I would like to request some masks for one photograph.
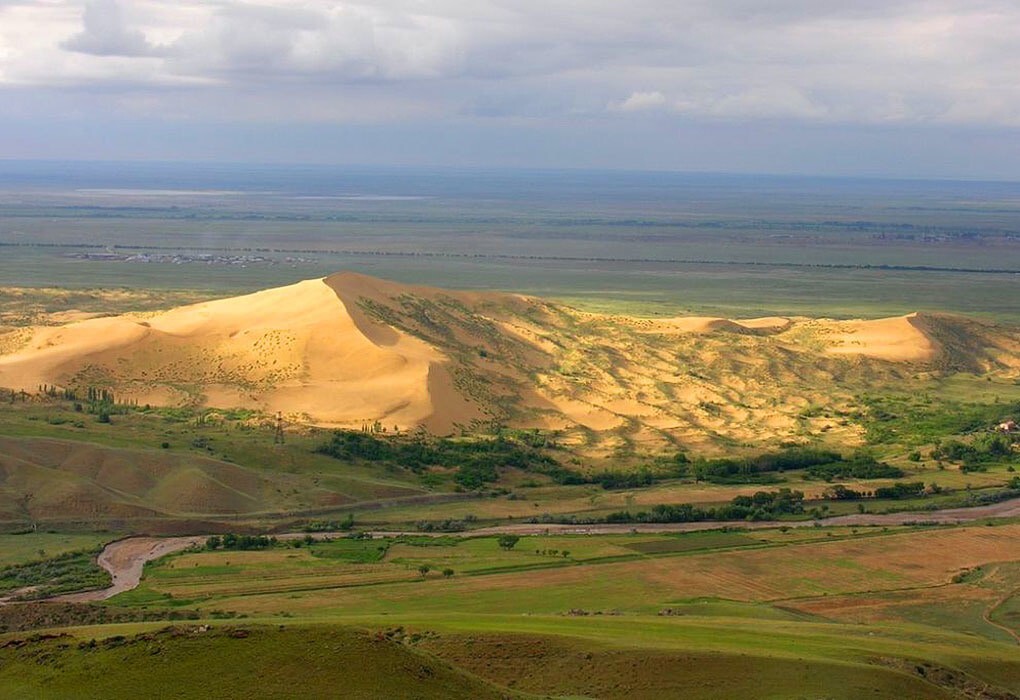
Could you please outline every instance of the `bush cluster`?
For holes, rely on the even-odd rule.
[[[654,506],[651,510],[634,513],[625,510],[606,515],[606,523],[676,523],[721,520],[758,520],[775,519],[783,515],[804,513],[803,502],[805,495],[801,492],[784,488],[774,491],[759,491],[751,496],[737,496],[728,504],[713,508],[702,508],[689,504],[680,504],[676,505],[662,504]]]

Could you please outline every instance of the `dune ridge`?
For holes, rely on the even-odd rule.
[[[40,385],[105,387],[142,403],[251,408],[321,425],[356,427],[377,421],[403,429],[422,426],[440,434],[485,422],[576,431],[576,440],[592,440],[592,433],[614,448],[651,441],[701,444],[721,438],[758,442],[828,431],[852,441],[852,429],[831,417],[850,408],[855,395],[870,388],[936,371],[988,372],[1020,377],[1020,335],[1014,330],[958,317],[924,313],[877,320],[842,320],[776,317],[737,320],[713,317],[641,318],[588,313],[537,298],[491,292],[464,292],[400,284],[346,271],[323,278],[237,297],[179,307],[162,313],[95,318],[36,327],[16,351],[0,356],[0,386],[33,392]]]

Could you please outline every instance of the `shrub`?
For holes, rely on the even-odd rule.
[[[892,499],[901,499],[919,496],[924,494],[925,486],[923,482],[897,482],[889,486],[875,488],[875,498]]]

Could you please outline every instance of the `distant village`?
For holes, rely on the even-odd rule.
[[[103,252],[80,252],[68,254],[69,258],[88,261],[160,264],[201,264],[223,266],[265,265],[266,266],[315,264],[317,260],[311,258],[297,257],[274,258],[261,255],[233,255],[229,254],[143,253],[128,254],[105,251]]]

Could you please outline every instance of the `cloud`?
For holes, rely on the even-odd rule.
[[[111,106],[161,116],[170,113],[216,114],[225,119],[294,119],[296,114],[323,121],[356,119],[359,113],[409,119],[424,112],[482,119],[638,119],[642,114],[677,120],[763,120],[871,124],[959,124],[1020,127],[1020,95],[1015,76],[1020,74],[1020,6],[1013,0],[776,0],[631,0],[625,5],[607,0],[481,0],[467,4],[459,0],[130,0],[0,0],[0,85],[110,94]]]
[[[610,103],[609,110],[625,112],[638,112],[659,109],[666,105],[667,101],[665,96],[662,92],[656,91],[643,92],[632,92],[627,98],[620,102],[616,103]]]
[[[117,0],[90,0],[85,7],[83,15],[83,30],[62,42],[61,47],[68,50],[96,56],[112,56],[135,57],[152,56],[157,50],[151,45],[141,31],[129,29],[125,21],[121,7]]]
[[[337,82],[416,80],[448,77],[461,71],[462,61],[457,24],[446,18],[410,12],[395,12],[384,7],[350,4],[328,7],[305,7],[294,10],[237,3],[221,7],[201,30],[183,35],[171,48],[168,64],[169,70],[195,74],[232,75],[234,80],[265,80],[274,76],[291,80],[320,81],[325,78]]]
[[[807,96],[803,91],[789,85],[768,85],[747,88],[731,94],[712,95],[698,99],[688,100],[682,99],[673,103],[673,109],[679,113],[735,119],[781,119],[785,118],[815,120],[824,119],[830,114],[830,110]]]

